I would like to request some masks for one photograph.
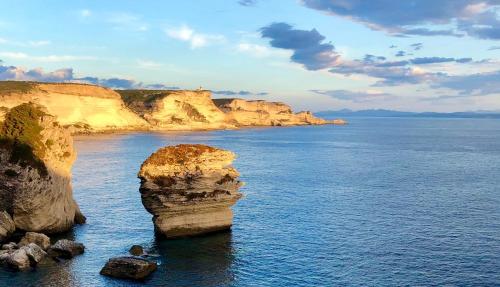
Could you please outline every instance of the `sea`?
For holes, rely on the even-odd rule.
[[[367,118],[355,117],[345,126],[316,126],[257,128],[226,131],[104,134],[74,137],[78,158],[73,168],[73,189],[75,197],[87,219],[87,223],[57,237],[71,238],[86,245],[86,253],[71,260],[56,263],[49,260],[39,265],[36,270],[15,273],[0,270],[0,286],[276,286],[500,286],[500,119],[394,118]],[[141,204],[137,174],[142,162],[158,148],[183,143],[201,143],[230,150],[238,154],[234,164],[246,184],[240,191],[245,195],[233,208],[235,216],[232,230],[200,237],[168,240],[155,236],[152,217]],[[159,265],[157,271],[143,283],[103,277],[98,273],[110,257],[126,255],[133,244],[142,245]]]

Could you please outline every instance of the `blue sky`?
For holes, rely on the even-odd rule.
[[[0,18],[0,79],[90,82],[117,88],[180,88],[193,89],[200,86],[218,92],[215,97],[259,98],[290,103],[297,110],[307,109],[315,111],[347,108],[356,109],[381,108],[414,111],[500,110],[500,0],[434,0],[404,1],[318,0],[288,1],[282,0],[198,1],[20,1],[15,5],[3,3]]]

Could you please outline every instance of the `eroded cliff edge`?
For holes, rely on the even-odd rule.
[[[218,108],[222,110],[227,116],[227,121],[233,123],[238,126],[282,126],[305,125],[339,124],[338,123],[327,121],[323,119],[315,117],[311,112],[307,111],[296,113],[294,113],[289,105],[279,102],[271,102],[260,100],[248,100],[233,98],[229,98],[225,99],[214,99],[214,102]]]
[[[12,81],[0,81],[0,118],[11,108],[24,103],[35,103],[45,107],[49,113],[55,116],[62,125],[69,128],[72,133],[89,133],[128,130],[156,130],[163,131],[233,129],[238,127],[253,126],[281,126],[304,125],[344,124],[344,121],[326,121],[316,117],[311,112],[304,112],[294,113],[289,105],[282,103],[258,100],[228,99],[217,99],[213,100],[211,92],[207,90],[119,90],[115,91],[94,85],[70,83],[47,83]]]
[[[13,81],[0,81],[0,108],[12,108],[21,104],[30,102],[38,104],[45,107],[50,115],[56,116],[61,125],[68,126],[75,132],[97,132],[119,130],[128,130],[145,129],[148,125],[146,121],[127,108],[123,102],[120,95],[113,90],[93,85],[70,83],[45,83]]]
[[[127,106],[147,121],[153,129],[166,130],[194,130],[235,128],[235,126],[227,121],[227,116],[216,106],[212,100],[210,91],[202,90],[118,90]]]
[[[83,223],[85,219],[72,195],[71,176],[71,167],[76,158],[76,153],[73,147],[73,140],[67,129],[61,127],[54,117],[50,115],[40,106],[31,103],[17,106],[4,115],[4,120],[0,124],[0,211],[5,211],[13,220],[16,229],[48,233],[56,233],[69,230],[76,223]]]
[[[169,238],[197,235],[231,228],[233,216],[231,208],[242,195],[237,190],[243,185],[238,179],[240,173],[231,165],[236,155],[232,152],[204,145],[185,145],[180,145],[161,148],[150,156],[142,165],[138,175],[141,180],[141,185],[140,189],[143,205],[153,216],[153,221],[157,232]]]

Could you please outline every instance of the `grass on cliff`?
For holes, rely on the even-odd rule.
[[[42,160],[45,155],[46,147],[42,140],[41,132],[43,129],[39,123],[40,118],[46,114],[38,107],[31,103],[25,103],[13,108],[7,113],[0,129],[0,147],[5,148],[11,151],[10,162],[19,164],[24,167],[29,166],[37,169],[43,176],[47,175],[47,170],[45,165]]]
[[[35,82],[19,81],[0,81],[0,93],[29,93],[35,86]]]
[[[117,93],[119,93],[123,100],[127,105],[135,102],[150,103],[156,100],[157,99],[161,98],[168,94],[170,92],[167,90],[116,90]]]

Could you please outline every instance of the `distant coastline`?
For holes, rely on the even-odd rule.
[[[315,113],[318,116],[327,119],[335,117],[400,117],[423,118],[477,118],[496,119],[500,119],[500,111],[482,111],[460,112],[443,113],[435,112],[410,112],[391,110],[381,109],[377,109],[363,110],[355,111],[347,109],[341,109],[343,110],[331,111],[323,111]]]

